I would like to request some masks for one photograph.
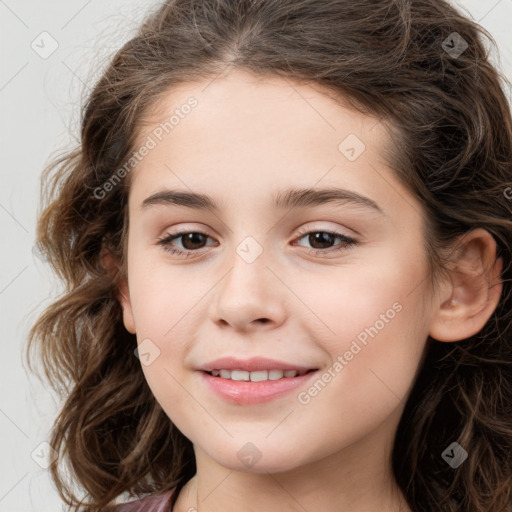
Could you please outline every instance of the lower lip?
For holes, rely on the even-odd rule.
[[[206,383],[217,395],[230,402],[239,405],[248,405],[261,403],[270,401],[294,390],[303,385],[317,373],[317,371],[313,371],[301,376],[293,377],[287,377],[276,380],[269,380],[257,382],[247,381],[235,381],[219,377],[215,377],[203,371],[199,371]]]

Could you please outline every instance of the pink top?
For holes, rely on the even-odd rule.
[[[147,496],[124,504],[117,505],[117,512],[172,512],[171,505],[171,500],[173,492],[171,491],[163,494]]]

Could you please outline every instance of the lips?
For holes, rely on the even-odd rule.
[[[247,406],[261,404],[278,399],[284,399],[294,391],[297,392],[300,388],[308,385],[308,383],[318,375],[318,371],[310,371],[303,375],[287,378],[282,378],[275,380],[266,380],[257,382],[247,381],[233,380],[211,375],[205,371],[198,371],[199,378],[214,395],[220,398],[225,402],[239,406],[243,405]]]
[[[248,359],[241,359],[233,357],[222,357],[205,364],[197,369],[206,372],[211,372],[214,370],[240,370],[249,372],[262,371],[280,370],[285,371],[294,370],[298,372],[305,372],[309,370],[316,370],[317,368],[311,366],[307,366],[285,362],[280,360],[261,357],[255,357]]]

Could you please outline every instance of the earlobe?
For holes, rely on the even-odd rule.
[[[106,269],[114,282],[118,281],[116,296],[118,301],[120,304],[123,311],[123,322],[125,327],[130,333],[135,334],[136,332],[131,303],[129,297],[129,292],[127,278],[125,274],[119,279],[117,276],[120,268],[117,260],[114,254],[107,249],[103,247],[100,258],[102,266]]]
[[[478,228],[460,238],[461,246],[450,274],[451,285],[445,285],[445,293],[432,317],[429,334],[435,340],[446,342],[463,340],[479,332],[485,325],[494,311],[499,301],[502,290],[501,273],[503,265],[502,257],[496,259],[496,243],[493,237],[485,230]]]
[[[126,328],[131,334],[135,334],[136,330],[135,325],[131,303],[129,297],[129,293],[127,279],[125,276],[121,281],[118,288],[119,291],[117,296],[122,308],[123,312],[123,322]]]

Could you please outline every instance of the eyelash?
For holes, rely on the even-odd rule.
[[[295,240],[299,240],[308,234],[319,233],[324,233],[336,237],[343,242],[334,248],[328,249],[309,249],[309,253],[316,256],[322,254],[343,251],[357,245],[358,241],[341,233],[325,230],[306,230],[302,231],[299,231],[299,237]],[[184,231],[180,232],[172,233],[158,239],[158,244],[163,246],[164,250],[178,256],[188,256],[195,252],[199,252],[199,250],[184,250],[178,249],[170,245],[171,242],[176,239],[187,234],[200,234],[210,238],[208,234],[198,231]]]

